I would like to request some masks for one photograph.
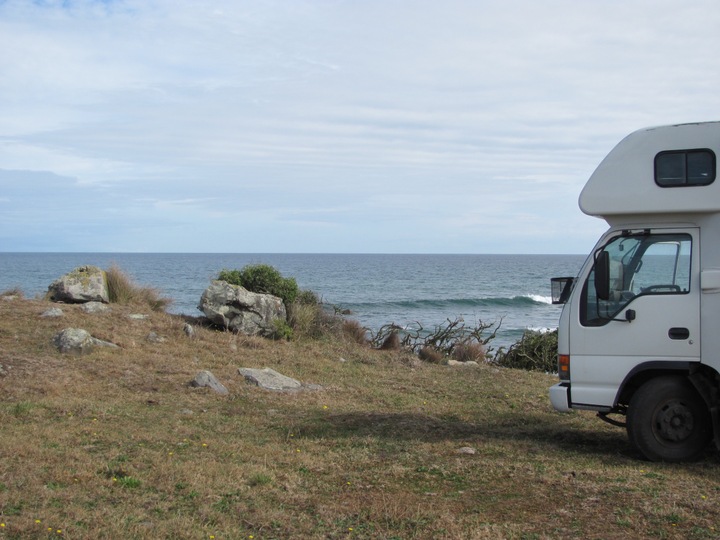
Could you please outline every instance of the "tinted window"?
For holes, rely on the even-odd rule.
[[[690,150],[662,152],[655,157],[655,182],[662,187],[689,186],[698,186],[711,184],[715,180],[716,174],[716,163],[715,154],[710,150]]]

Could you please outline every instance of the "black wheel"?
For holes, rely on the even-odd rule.
[[[687,378],[672,376],[664,376],[649,380],[636,391],[630,402],[627,415],[627,430],[630,441],[648,460],[676,462],[697,460],[701,457],[711,438],[711,428],[710,417],[706,404]]]

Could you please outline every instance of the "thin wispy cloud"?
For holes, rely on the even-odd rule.
[[[683,5],[667,1],[586,2],[512,0],[508,2],[377,0],[346,2],[315,0],[183,2],[161,0],[32,2],[0,0],[0,103],[0,204],[15,209],[0,231],[0,250],[162,251],[447,252],[587,252],[604,224],[581,214],[577,207],[578,192],[599,161],[627,132],[650,125],[717,119],[720,101],[717,91],[720,11],[712,0]],[[244,238],[228,243],[233,233]],[[45,214],[32,208],[54,208]]]

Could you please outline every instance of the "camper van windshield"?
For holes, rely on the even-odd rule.
[[[595,287],[595,268],[585,282],[582,290],[581,323],[586,326],[596,326],[605,324],[614,318],[636,298],[640,296],[666,294],[687,294],[690,289],[691,236],[685,234],[645,234],[617,236],[601,249],[607,253],[609,260],[609,293],[608,298],[598,298]]]

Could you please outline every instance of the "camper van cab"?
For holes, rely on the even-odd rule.
[[[601,419],[626,427],[631,444],[648,459],[660,461],[683,461],[701,458],[711,440],[720,441],[720,182],[717,178],[717,157],[720,153],[720,121],[643,129],[626,137],[602,161],[581,192],[578,204],[584,213],[604,219],[610,225],[575,278],[552,278],[553,302],[564,304],[558,327],[558,366],[560,382],[550,389],[550,398],[555,410],[583,409],[597,411]],[[625,415],[624,423],[608,415]]]

